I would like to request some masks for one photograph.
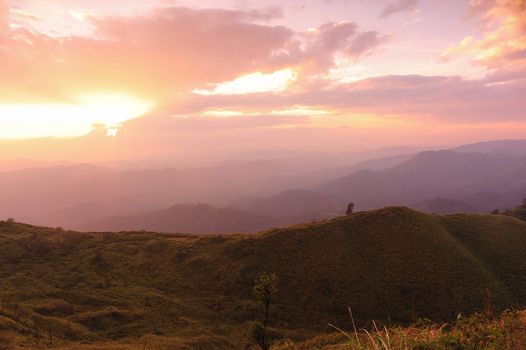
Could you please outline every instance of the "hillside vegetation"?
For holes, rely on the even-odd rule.
[[[523,205],[513,209],[508,209],[502,214],[509,216],[514,217],[523,221],[526,221],[526,198],[524,199],[523,200]],[[498,210],[496,213],[498,214]]]
[[[497,310],[526,304],[526,222],[502,215],[460,215],[442,216],[428,215],[400,207],[360,213],[323,222],[277,229],[251,236],[242,235],[197,237],[188,235],[149,233],[119,233],[87,234],[37,227],[11,222],[0,222],[0,331],[5,343],[34,348],[36,343],[66,346],[111,342],[116,350],[122,344],[158,344],[156,348],[219,349],[239,349],[249,344],[247,334],[250,323],[262,313],[252,294],[253,281],[264,271],[278,274],[278,283],[270,320],[274,338],[300,341],[333,331],[329,323],[348,330],[352,326],[347,307],[352,308],[356,325],[369,328],[373,319],[379,324],[409,324],[424,318],[439,322],[453,320],[460,314],[470,314],[491,306]]]

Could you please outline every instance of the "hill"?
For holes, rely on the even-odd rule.
[[[0,330],[16,338],[22,344],[30,344],[36,332],[44,334],[52,333],[56,342],[136,341],[145,335],[173,344],[186,344],[188,349],[209,348],[239,349],[245,345],[247,324],[261,313],[252,295],[253,280],[264,271],[277,273],[279,280],[270,322],[279,338],[304,339],[323,333],[328,323],[351,327],[346,307],[351,305],[357,322],[361,327],[371,320],[405,323],[424,317],[439,321],[455,318],[458,313],[468,314],[484,307],[491,295],[491,302],[498,310],[511,305],[522,306],[526,301],[526,223],[511,217],[496,215],[468,215],[434,216],[396,207],[355,214],[323,222],[276,229],[255,235],[208,236],[170,235],[154,233],[129,233],[83,234],[5,222],[0,223]]]
[[[272,218],[250,213],[239,209],[223,207],[225,208],[220,208],[205,204],[179,204],[166,209],[124,216],[115,216],[100,220],[81,226],[82,230],[87,231],[139,231],[143,230],[168,233],[181,232],[199,234],[238,233],[246,233],[255,232],[272,227],[275,222]]]

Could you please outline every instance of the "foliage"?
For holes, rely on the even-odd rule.
[[[522,205],[514,209],[506,209],[503,214],[505,215],[514,217],[521,220],[526,221],[526,198],[525,198]]]
[[[255,295],[261,303],[264,309],[264,316],[263,321],[255,321],[251,331],[251,337],[255,340],[262,350],[267,350],[270,348],[270,344],[267,333],[267,329],[269,318],[270,307],[273,295],[277,290],[276,286],[277,284],[277,277],[275,273],[271,274],[264,272],[256,279],[254,286],[254,293]]]

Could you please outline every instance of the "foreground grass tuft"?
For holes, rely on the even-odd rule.
[[[338,333],[325,336],[321,336],[300,344],[289,342],[276,343],[272,350],[295,350],[320,349],[327,350],[331,349],[350,350],[520,350],[526,348],[526,323],[524,312],[512,311],[506,311],[497,317],[487,313],[476,313],[468,317],[458,316],[456,322],[440,324],[433,323],[428,320],[423,320],[412,326],[406,327],[393,326],[389,327],[385,326],[381,327],[374,322],[371,330],[361,329],[355,329],[348,331],[332,326]]]

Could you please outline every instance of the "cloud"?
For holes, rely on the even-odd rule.
[[[254,96],[212,96],[208,97],[196,96],[177,106],[174,110],[178,113],[188,113],[196,115],[210,109],[223,109],[235,111],[257,111],[270,114],[274,110],[288,109],[292,106],[303,106],[307,109],[322,110],[331,112],[318,118],[329,118],[333,115],[351,120],[357,114],[374,115],[378,118],[386,120],[402,117],[417,123],[437,122],[450,123],[503,123],[523,121],[526,102],[523,97],[523,92],[526,87],[526,79],[504,84],[493,84],[487,80],[466,80],[456,76],[446,76],[394,75],[370,78],[352,83],[334,85],[329,83],[301,89],[283,94],[258,94]]]
[[[106,39],[104,43],[96,42],[95,52],[117,56],[116,60],[123,56],[123,52],[128,54],[126,61],[132,64],[135,71],[155,76],[159,82],[172,83],[166,88],[177,89],[189,89],[205,83],[221,82],[255,70],[275,68],[273,61],[274,52],[281,49],[292,39],[293,32],[284,26],[274,26],[256,23],[253,21],[266,20],[277,14],[273,12],[221,10],[215,9],[195,9],[174,7],[160,9],[147,16],[126,18],[116,17],[93,19],[98,35]],[[115,49],[107,49],[108,45]]]
[[[340,116],[361,113],[375,113],[381,118],[401,115],[414,120],[481,121],[512,121],[524,118],[520,111],[526,108],[518,91],[524,91],[523,81],[495,85],[506,73],[517,80],[517,72],[501,68],[517,66],[513,64],[501,64],[494,74],[502,74],[498,80],[495,75],[485,80],[469,81],[455,77],[392,76],[370,78],[353,83],[337,84],[324,76],[335,64],[336,58],[359,60],[377,50],[389,37],[378,32],[362,29],[355,21],[329,22],[307,32],[297,32],[269,21],[281,15],[276,8],[253,11],[167,7],[132,17],[90,17],[96,35],[91,37],[74,37],[55,38],[24,28],[13,29],[0,52],[0,99],[4,101],[68,101],[82,93],[121,90],[158,101],[167,115],[182,115],[199,116],[208,109],[231,110],[245,110],[252,116],[302,106],[329,111]],[[221,82],[234,81],[242,75],[261,72],[263,77],[285,69],[297,72],[298,80],[284,91],[241,95],[197,96],[190,92],[196,89],[212,90]],[[514,16],[522,13],[520,6],[505,6],[486,6],[481,14],[493,17],[496,8]],[[509,47],[511,51],[499,58],[508,62],[522,62],[525,54],[517,47]],[[514,39],[524,34],[523,29],[513,19]],[[464,46],[480,45],[477,38],[465,41]],[[269,121],[290,124],[291,120],[279,120],[274,114]],[[496,64],[489,60],[483,64]]]
[[[384,8],[380,14],[380,17],[385,18],[386,18],[396,13],[402,12],[406,12],[415,10],[417,8],[419,1],[417,0],[395,0],[397,1],[391,3]]]
[[[299,66],[308,74],[318,74],[323,73],[334,66],[335,60],[338,55],[355,60],[357,60],[371,53],[390,37],[374,31],[362,31],[355,22],[345,21],[342,22],[328,22],[315,29],[311,30],[306,36],[305,41],[305,47],[298,55]]]
[[[354,58],[358,58],[368,54],[386,40],[387,40],[388,36],[384,36],[375,31],[366,31],[358,34],[345,50],[345,52],[349,57]]]
[[[526,129],[523,112],[526,106],[522,91],[526,88],[526,80],[494,85],[484,80],[469,81],[460,77],[407,75],[393,75],[365,79],[354,83],[317,86],[311,89],[302,89],[280,94],[266,93],[250,95],[206,96],[194,96],[181,104],[176,105],[156,117],[150,117],[127,122],[123,130],[124,141],[143,145],[145,136],[159,149],[167,149],[166,145],[177,143],[172,149],[210,154],[210,152],[232,152],[251,149],[285,148],[302,149],[325,147],[335,150],[360,145],[375,146],[401,142],[401,137],[409,142],[424,144],[440,144],[488,138],[519,137]],[[173,118],[174,115],[185,115],[189,118]]]
[[[95,91],[130,91],[143,96],[163,100],[176,98],[180,94],[203,85],[235,78],[242,74],[279,67],[279,63],[274,63],[274,52],[283,48],[293,38],[293,33],[289,28],[261,23],[280,15],[277,10],[247,11],[196,9],[172,7],[159,9],[137,17],[93,17],[89,19],[95,30],[96,35],[92,37],[49,37],[30,28],[18,27],[5,35],[0,52],[0,71],[2,78],[0,85],[1,99],[10,102],[21,100],[49,99],[62,101],[77,94]]]
[[[481,37],[470,36],[466,37],[458,44],[444,51],[442,57],[447,60],[462,56],[467,56],[480,65],[487,67],[490,79],[494,81],[506,81],[526,77],[526,0],[471,0],[469,7],[471,13],[479,18],[484,32]]]
[[[105,91],[123,91],[158,100],[162,104],[175,102],[186,97],[188,92],[197,89],[206,89],[217,84],[256,72],[269,73],[284,69],[291,69],[304,72],[303,78],[308,78],[308,74],[322,74],[332,67],[336,56],[343,55],[357,59],[369,54],[385,39],[380,33],[361,30],[354,22],[327,23],[313,32],[296,32],[282,25],[272,25],[270,21],[283,15],[279,8],[269,8],[258,10],[203,9],[180,7],[163,7],[135,16],[88,16],[83,20],[93,26],[94,36],[51,37],[28,27],[17,27],[4,39],[6,49],[0,51],[2,81],[0,85],[0,99],[9,102],[31,100],[63,101],[82,93]]]
[[[9,9],[6,0],[0,0],[0,41],[1,39],[2,41],[2,37],[6,35],[9,29]],[[1,45],[1,41],[0,42]]]

